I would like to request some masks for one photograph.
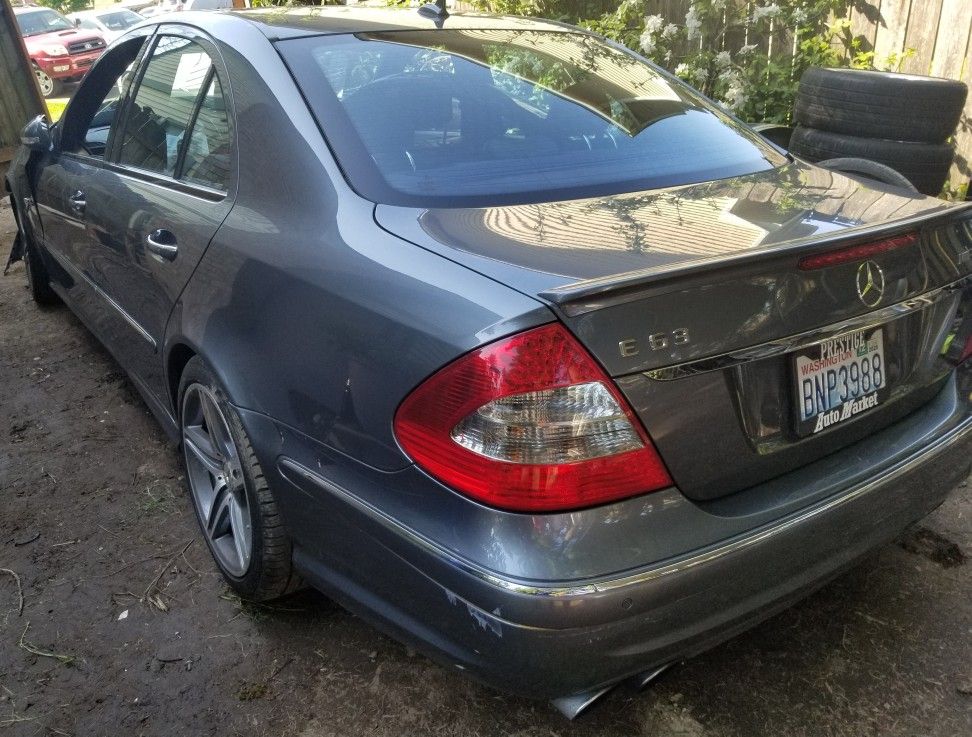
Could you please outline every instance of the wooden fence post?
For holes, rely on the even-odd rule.
[[[8,162],[19,141],[20,132],[29,119],[47,111],[40,92],[9,0],[0,0],[0,163]]]

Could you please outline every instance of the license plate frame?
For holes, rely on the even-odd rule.
[[[846,333],[805,347],[791,354],[793,384],[795,431],[799,437],[807,437],[844,424],[881,405],[890,393],[890,384],[887,368],[883,325]]]

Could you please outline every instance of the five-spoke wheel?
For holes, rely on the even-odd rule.
[[[183,399],[182,414],[182,438],[190,486],[196,509],[213,552],[225,569],[234,576],[242,577],[249,568],[252,552],[252,521],[246,493],[240,457],[225,417],[211,389],[195,383],[188,388]]]
[[[241,597],[252,600],[272,599],[294,591],[302,583],[293,568],[292,543],[284,527],[281,514],[240,416],[212,371],[198,356],[186,363],[181,375],[178,405],[182,444],[192,501],[207,545],[226,580]]]

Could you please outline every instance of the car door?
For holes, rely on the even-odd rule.
[[[54,146],[52,151],[30,163],[36,207],[32,211],[33,231],[42,238],[54,287],[101,337],[113,318],[112,311],[96,286],[81,269],[89,245],[98,235],[90,231],[86,211],[86,192],[105,171],[105,156],[110,141],[120,126],[121,114],[128,92],[128,80],[152,34],[151,27],[134,31],[129,38],[104,54],[86,77],[54,129]]]
[[[80,259],[83,268],[121,316],[109,347],[137,381],[162,401],[165,396],[161,346],[166,324],[173,307],[205,249],[232,206],[234,138],[227,78],[214,44],[194,29],[166,25],[152,40],[126,102],[119,130],[110,143],[105,170],[84,189],[86,232],[90,235]]]

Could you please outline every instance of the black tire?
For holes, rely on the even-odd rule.
[[[57,97],[61,92],[63,88],[62,82],[51,77],[38,66],[35,64],[31,66],[38,81],[38,87],[42,96],[46,99]]]
[[[60,304],[61,300],[50,286],[50,275],[34,241],[27,224],[14,203],[13,210],[18,232],[17,237],[21,239],[23,250],[23,258],[29,291],[33,300],[38,305],[44,307]]]
[[[294,592],[302,586],[302,582],[295,570],[292,561],[292,543],[283,525],[276,502],[243,425],[212,372],[199,357],[194,357],[187,363],[180,380],[179,398],[180,426],[183,431],[183,456],[194,509],[205,541],[220,571],[227,582],[242,599],[253,601],[264,601],[281,597]],[[229,570],[214,547],[194,491],[190,464],[191,452],[187,450],[185,439],[187,397],[199,392],[203,388],[214,398],[225,421],[238,455],[250,527],[252,546],[247,568],[240,574]]]
[[[790,144],[790,153],[811,162],[837,158],[858,158],[869,159],[888,166],[905,176],[920,193],[934,196],[939,195],[948,176],[955,151],[950,145],[906,142],[859,137],[827,132],[799,126],[794,131]]]
[[[843,157],[816,162],[818,166],[843,173],[862,176],[866,178],[904,189],[914,194],[919,194],[918,191],[908,179],[898,172],[890,167],[872,160],[867,159]]]
[[[792,127],[778,124],[764,123],[759,123],[751,126],[755,131],[775,145],[785,150],[788,148],[793,129]]]
[[[801,79],[795,101],[794,120],[799,125],[829,132],[856,136],[937,144],[943,143],[955,132],[968,94],[966,85],[957,80],[874,71],[810,67]]]

